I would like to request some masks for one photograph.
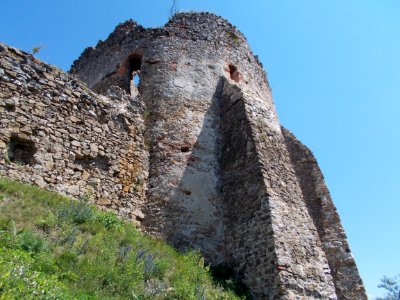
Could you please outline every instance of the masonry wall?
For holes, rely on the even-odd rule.
[[[328,189],[324,181],[324,178],[315,158],[310,150],[305,146],[290,132],[286,129],[282,127],[282,132],[303,194],[304,201],[316,227],[331,270],[331,274],[334,280],[337,295],[339,299],[367,299],[364,287],[356,266],[354,259],[351,253],[347,239],[338,214],[332,200]]]
[[[304,296],[308,299],[337,299],[329,267],[314,226],[304,204],[300,188],[297,182],[281,132],[266,122],[264,117],[265,113],[264,99],[260,99],[253,92],[227,82],[223,92],[224,106],[223,116],[224,136],[224,147],[222,151],[224,194],[226,248],[230,262],[239,272],[244,274],[245,281],[251,288],[257,299],[293,299]]]
[[[270,299],[281,297],[285,294],[276,264],[278,263],[272,226],[271,216],[268,211],[262,212],[268,201],[268,196],[252,131],[246,111],[246,105],[243,98],[244,96],[241,89],[225,80],[223,93],[222,124],[223,142],[221,159],[222,175],[222,188],[224,203],[224,217],[226,252],[226,263],[233,267],[251,289],[256,299]]]
[[[223,63],[213,60],[213,68],[208,67],[212,54],[205,48],[200,57],[197,51],[191,51],[190,47],[199,47],[199,43],[191,45],[186,43],[188,50],[182,53],[175,40],[153,41],[152,48],[144,52],[144,60],[148,57],[159,62],[144,65],[141,72],[141,96],[146,102],[149,113],[147,134],[150,152],[150,167],[148,197],[146,212],[147,217],[144,224],[148,232],[165,238],[180,249],[199,248],[208,262],[219,263],[223,261],[223,218],[218,174],[219,170],[219,116],[217,88]],[[156,50],[162,48],[163,52]]]
[[[224,19],[208,13],[176,14],[163,28],[145,29],[132,20],[121,24],[106,40],[86,49],[72,67],[69,75],[39,61],[26,53],[4,45],[0,45],[0,175],[32,183],[76,197],[88,197],[100,207],[115,210],[120,216],[131,219],[138,227],[154,236],[164,238],[179,249],[198,248],[210,264],[229,264],[250,288],[255,299],[365,299],[365,293],[336,212],[315,160],[295,138],[280,127],[264,70],[241,33]],[[131,82],[134,75],[141,76],[137,87]]]
[[[147,152],[143,141],[144,125],[141,116],[141,104],[138,98],[133,101],[120,88],[111,89],[108,97],[96,95],[72,76],[67,74],[56,68],[39,61],[32,56],[16,49],[0,43],[0,175],[35,184],[77,198],[84,198],[104,208],[116,211],[119,215],[138,223],[144,218],[140,208],[144,205],[148,164]]]
[[[269,90],[265,75],[258,61],[251,52],[243,35],[233,26],[226,21],[211,14],[178,14],[163,28],[144,30],[132,20],[119,25],[109,37],[95,47],[86,49],[79,59],[75,61],[71,71],[96,91],[103,93],[112,85],[117,85],[128,92],[132,61],[137,57],[141,58],[139,93],[142,100],[146,105],[146,139],[149,150],[149,171],[147,199],[144,213],[146,217],[143,223],[145,230],[152,235],[164,238],[180,249],[199,248],[207,261],[216,264],[224,262],[224,246],[223,203],[221,191],[220,162],[221,132],[220,126],[222,79],[232,77],[262,94]],[[279,128],[273,104],[269,102],[268,118]],[[235,72],[229,68],[236,68]]]

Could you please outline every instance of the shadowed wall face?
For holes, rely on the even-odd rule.
[[[246,106],[242,91],[236,86],[232,85],[225,81],[222,97],[223,102],[222,111],[222,127],[223,143],[221,156],[222,178],[222,188],[224,204],[224,217],[227,263],[235,268],[239,275],[250,288],[256,299],[260,299],[276,296],[281,284],[275,265],[277,261],[271,225],[271,216],[267,210],[263,215],[262,205],[268,204],[268,197],[263,175],[261,171],[253,136],[246,110]]]

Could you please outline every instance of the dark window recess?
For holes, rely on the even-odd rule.
[[[231,64],[229,66],[230,79],[235,80],[233,81],[239,82],[241,80],[241,76],[240,72],[239,72],[237,67]]]
[[[14,163],[18,163],[28,165],[34,165],[36,162],[34,155],[37,151],[35,144],[31,140],[22,139],[16,136],[12,136],[8,144],[8,157],[10,161]]]
[[[76,156],[75,159],[75,163],[82,166],[83,168],[88,169],[92,169],[96,168],[104,171],[108,171],[111,165],[109,158],[108,158],[104,156],[96,156],[95,158],[87,156]]]
[[[142,61],[142,55],[137,53],[133,53],[135,54],[131,54],[128,58],[128,73],[130,84],[131,93],[132,95],[132,91],[133,87],[134,87],[138,88],[140,81],[140,73]]]
[[[130,55],[128,59],[129,59],[129,70],[131,74],[136,71],[140,71],[141,67],[142,59],[142,55],[138,54],[134,54]]]

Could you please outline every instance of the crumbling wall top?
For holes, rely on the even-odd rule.
[[[183,38],[195,40],[201,40],[217,42],[221,44],[230,44],[234,46],[243,42],[247,42],[245,37],[237,28],[222,17],[209,13],[178,13],[163,27],[170,32],[170,34]]]
[[[234,49],[245,48],[250,54],[249,61],[254,59],[261,68],[263,67],[257,56],[253,54],[244,35],[233,25],[225,19],[212,13],[204,12],[190,12],[188,13],[176,13],[163,27],[155,28],[144,28],[135,21],[131,19],[119,24],[111,34],[107,38],[105,41],[99,41],[95,47],[90,47],[86,48],[78,59],[73,62],[70,72],[74,74],[78,73],[82,65],[86,63],[88,58],[99,55],[115,48],[119,45],[128,44],[134,41],[139,41],[143,44],[146,44],[153,40],[160,38],[178,38],[188,40],[210,42],[215,48],[226,47],[233,50]]]

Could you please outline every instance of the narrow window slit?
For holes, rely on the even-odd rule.
[[[132,53],[128,58],[128,72],[127,76],[129,77],[129,87],[131,96],[136,96],[139,92],[140,77],[140,73],[142,61],[142,55],[137,53]]]

